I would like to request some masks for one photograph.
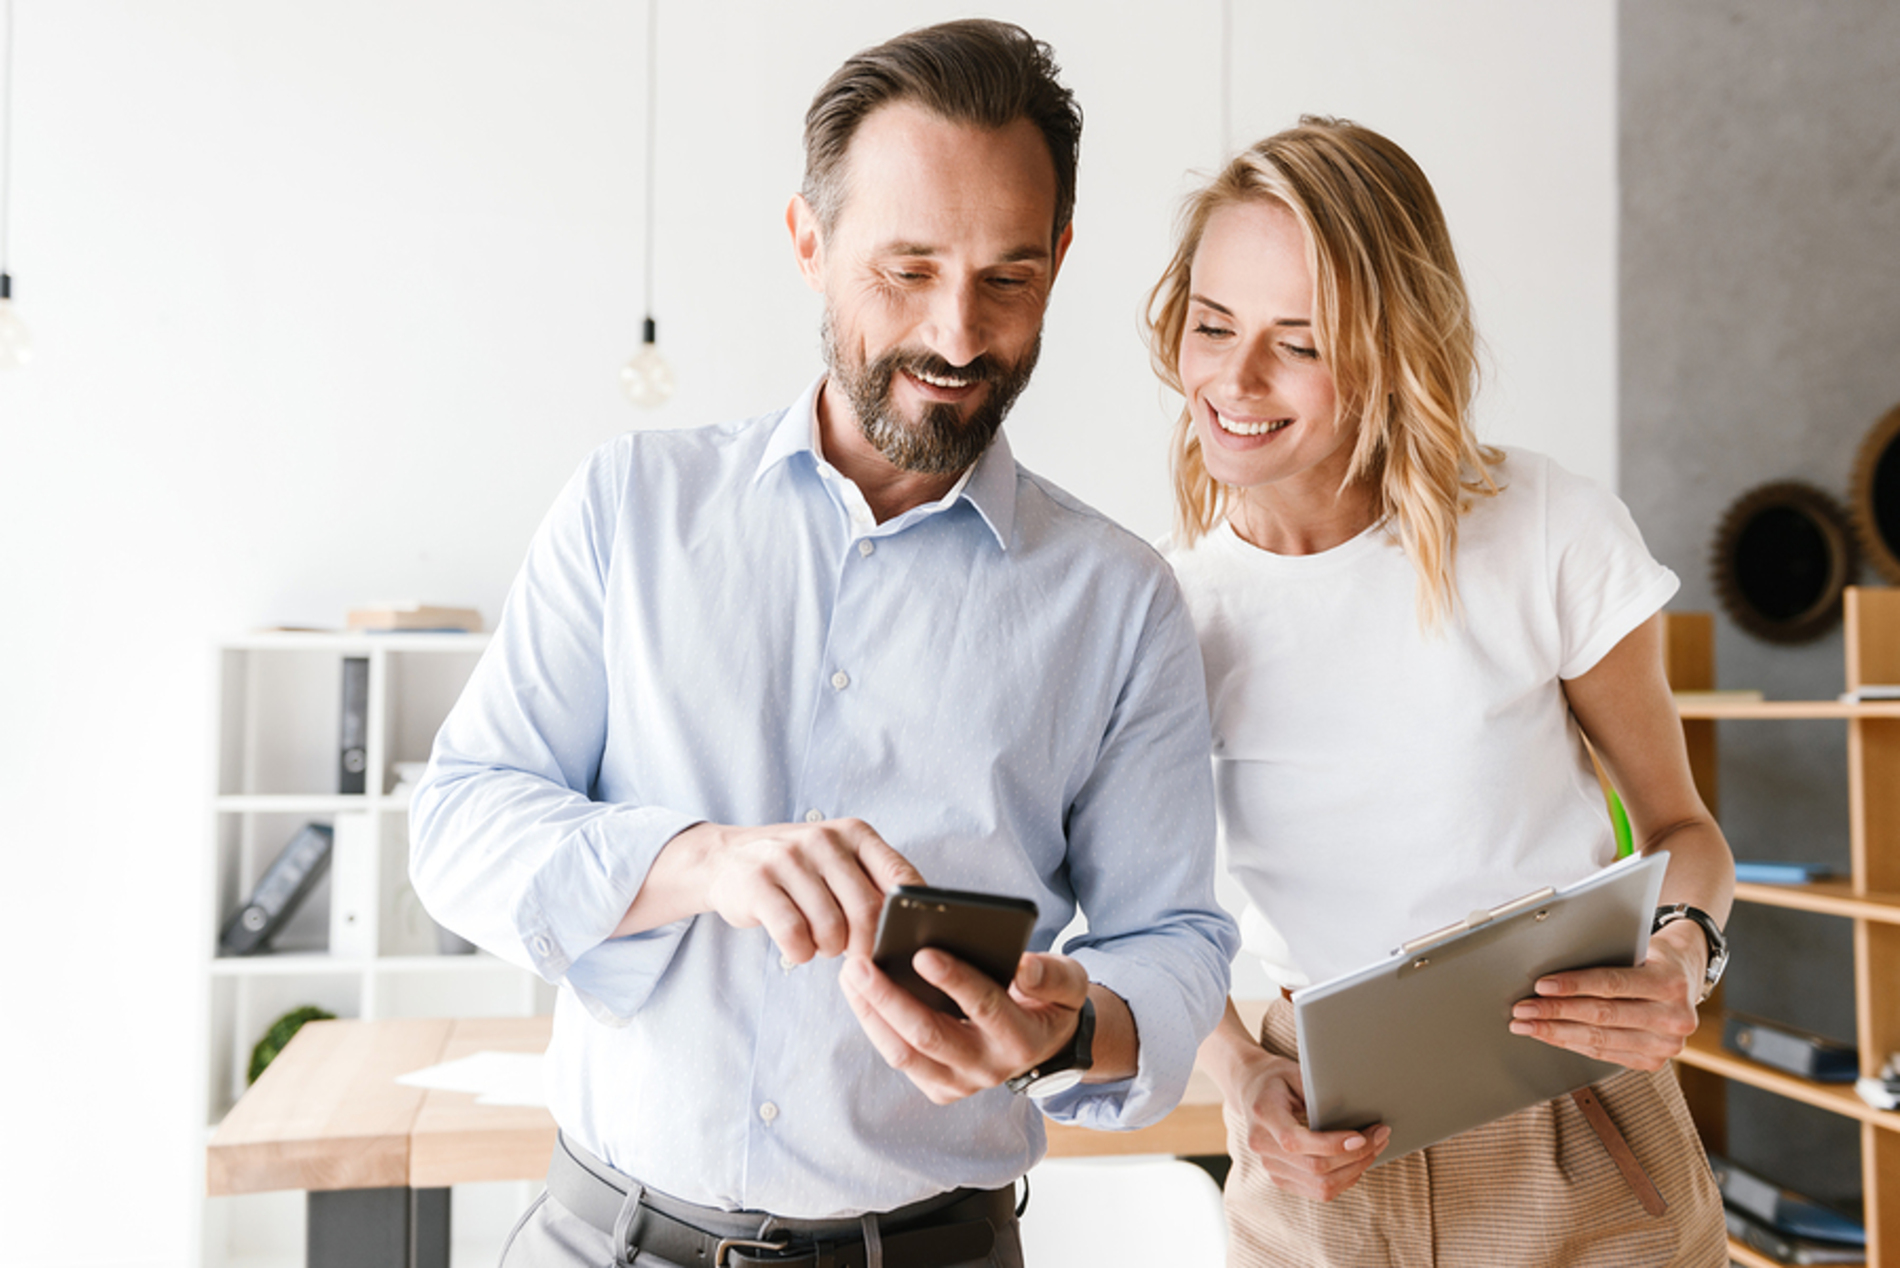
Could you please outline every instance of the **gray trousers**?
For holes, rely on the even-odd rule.
[[[531,1204],[510,1235],[502,1251],[501,1268],[603,1268],[627,1261],[617,1259],[613,1236],[568,1209],[545,1189]],[[988,1258],[947,1266],[947,1268],[1024,1268],[1018,1221],[1010,1214],[1002,1228],[994,1218],[990,1220],[996,1241]],[[692,1223],[720,1236],[751,1236],[757,1233],[760,1216],[704,1211]],[[685,1265],[642,1251],[633,1262],[636,1268],[703,1268],[699,1265]],[[884,1264],[874,1228],[866,1241],[870,1268],[906,1268],[900,1261]],[[583,1165],[599,1174],[606,1164],[584,1156]],[[557,1162],[567,1147],[557,1143]]]

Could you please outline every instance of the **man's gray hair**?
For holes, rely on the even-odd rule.
[[[805,120],[806,166],[802,194],[827,233],[834,228],[848,190],[847,151],[860,123],[879,107],[896,102],[911,102],[952,122],[995,130],[1026,118],[1042,133],[1055,168],[1057,189],[1052,245],[1069,223],[1073,210],[1082,116],[1071,92],[1057,80],[1059,70],[1050,47],[1014,24],[982,19],[965,19],[917,29],[854,55],[835,72],[815,97]]]

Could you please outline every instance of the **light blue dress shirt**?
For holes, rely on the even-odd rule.
[[[610,937],[666,841],[699,820],[748,825],[854,816],[869,823],[934,885],[1031,897],[1041,910],[1033,947],[1046,950],[1080,907],[1090,927],[1065,948],[1133,1009],[1141,1050],[1134,1079],[1078,1088],[1042,1103],[1052,1118],[1107,1129],[1142,1127],[1171,1110],[1224,1003],[1237,933],[1212,896],[1214,829],[1204,683],[1194,630],[1167,565],[1144,543],[1017,465],[1001,437],[948,497],[877,525],[858,490],[814,450],[816,384],[787,410],[733,426],[625,435],[598,450],[574,477],[536,535],[491,644],[442,730],[412,808],[414,886],[437,919],[498,955],[561,985],[548,1066],[552,1114],[575,1141],[656,1189],[699,1204],[817,1218],[888,1209],[959,1186],[1003,1187],[1044,1153],[1038,1103],[999,1088],[941,1107],[884,1064],[842,997],[835,957],[788,968],[763,929],[734,929],[711,913],[628,938]]]

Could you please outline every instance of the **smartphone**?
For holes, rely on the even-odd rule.
[[[902,885],[885,896],[873,953],[874,963],[889,977],[931,1007],[961,1019],[965,1015],[955,1001],[917,974],[911,964],[914,953],[927,947],[938,949],[971,965],[1007,987],[1027,947],[1038,916],[1037,906],[1029,900],[985,893]]]

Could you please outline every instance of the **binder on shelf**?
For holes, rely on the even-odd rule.
[[[1837,874],[1837,869],[1826,864],[1780,861],[1752,861],[1736,860],[1735,865],[1735,878],[1738,882],[1763,884],[1798,885],[1831,878]]]
[[[367,657],[345,657],[342,662],[341,706],[339,731],[340,761],[338,792],[344,794],[363,794],[366,790],[367,754],[367,725],[369,662]]]
[[[1866,1232],[1863,1223],[1797,1192],[1780,1187],[1718,1154],[1709,1154],[1709,1162],[1725,1204],[1768,1225],[1781,1235],[1822,1239],[1831,1242],[1865,1246]]]
[[[330,889],[329,952],[334,958],[369,959],[378,953],[378,865],[374,826],[368,813],[338,814],[334,821]]]
[[[1786,1025],[1736,1013],[1725,1014],[1722,1045],[1727,1050],[1782,1071],[1819,1082],[1834,1083],[1853,1083],[1859,1072],[1858,1052],[1854,1047]]]
[[[257,883],[247,901],[227,918],[220,933],[220,951],[227,955],[248,955],[263,950],[270,939],[294,912],[329,865],[334,830],[326,824],[310,823],[304,825],[278,854]]]
[[[381,825],[383,836],[381,858],[381,906],[379,912],[379,954],[386,956],[421,956],[435,953],[435,927],[411,885],[408,874],[408,844],[405,818],[401,816],[386,816]]]
[[[1734,1207],[1725,1205],[1724,1210],[1727,1230],[1732,1238],[1779,1263],[1794,1265],[1840,1264],[1865,1264],[1866,1247],[1781,1233],[1770,1225]]]

